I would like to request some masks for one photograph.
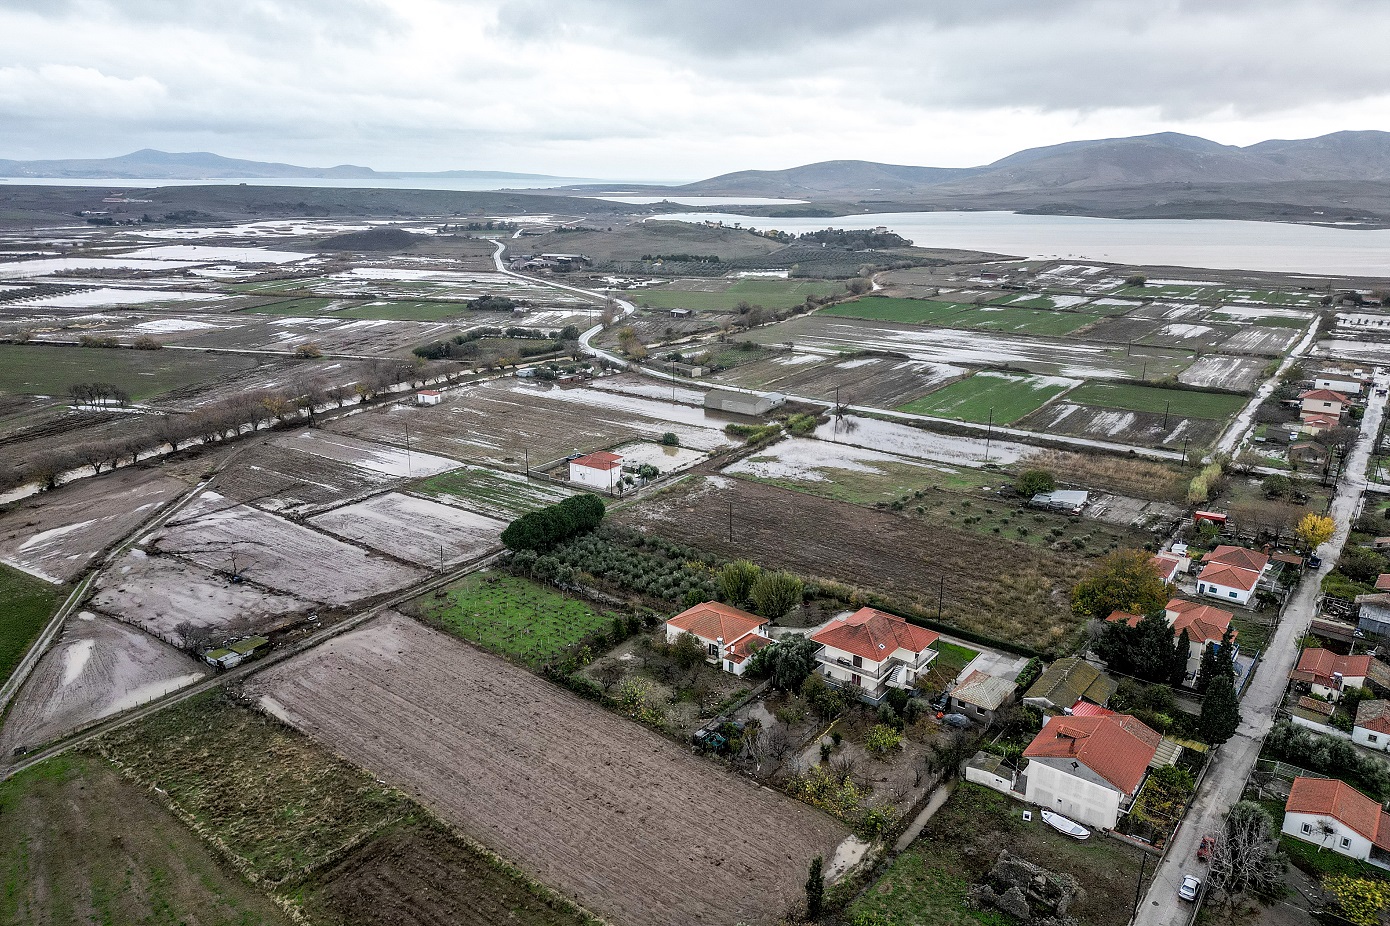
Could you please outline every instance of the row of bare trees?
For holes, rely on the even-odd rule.
[[[102,405],[115,406],[124,408],[129,405],[131,398],[129,393],[124,389],[114,384],[95,382],[89,383],[75,383],[69,387],[69,394],[75,405]]]
[[[416,387],[445,376],[443,365],[417,361],[374,361],[353,383],[332,385],[320,378],[302,378],[281,389],[264,389],[234,395],[202,406],[191,412],[148,415],[130,423],[129,432],[118,437],[45,452],[0,478],[5,489],[36,482],[45,491],[56,488],[64,474],[90,466],[93,475],[159,452],[176,452],[196,443],[209,444],[229,441],[256,430],[313,419],[316,412],[379,399],[403,385]],[[80,386],[73,386],[74,400]],[[101,384],[85,384],[84,390]]]

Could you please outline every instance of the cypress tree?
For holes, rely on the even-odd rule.
[[[1210,680],[1199,718],[1199,729],[1204,739],[1215,746],[1225,742],[1235,733],[1240,721],[1239,702],[1231,679],[1219,673]]]
[[[822,857],[817,856],[810,863],[807,881],[805,887],[807,914],[809,920],[818,920],[822,915],[824,903],[824,882],[822,870],[823,866]]]
[[[1181,686],[1185,679],[1187,665],[1190,649],[1190,639],[1187,629],[1183,628],[1174,644],[1169,683],[1174,686]]]
[[[1203,649],[1195,685],[1197,691],[1206,693],[1214,674],[1216,662],[1215,644],[1208,643]]]

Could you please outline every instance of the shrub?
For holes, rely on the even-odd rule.
[[[660,439],[660,444],[664,446],[670,446],[675,447],[680,445],[679,436],[673,432],[665,432]]]
[[[891,727],[880,723],[871,728],[865,739],[865,746],[867,750],[877,756],[881,757],[900,748],[902,738],[900,733]]]
[[[162,343],[153,337],[147,335],[136,338],[133,342],[132,347],[137,350],[161,350],[164,346]]]
[[[781,617],[802,601],[803,585],[800,579],[784,572],[762,574],[753,585],[749,594],[753,610],[758,615],[774,620]]]
[[[321,348],[315,343],[311,342],[307,342],[295,348],[294,356],[299,359],[317,359],[323,356]]]

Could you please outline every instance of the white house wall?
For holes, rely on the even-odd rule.
[[[1349,857],[1364,861],[1369,859],[1372,845],[1371,841],[1336,819],[1327,816],[1289,812],[1285,814],[1282,829],[1283,833]],[[1324,823],[1332,827],[1332,833],[1324,838],[1320,828]],[[1302,832],[1305,824],[1311,829],[1309,833]],[[1343,840],[1349,844],[1344,847]]]
[[[1025,770],[1027,781],[1025,799],[1029,802],[1090,826],[1111,829],[1118,823],[1122,795],[1116,790],[1080,778],[1045,763],[1050,760],[1032,759]]]

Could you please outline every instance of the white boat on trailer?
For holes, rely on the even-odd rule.
[[[1080,840],[1086,839],[1091,835],[1090,831],[1073,820],[1051,811],[1044,809],[1041,813],[1044,822],[1065,835]]]

